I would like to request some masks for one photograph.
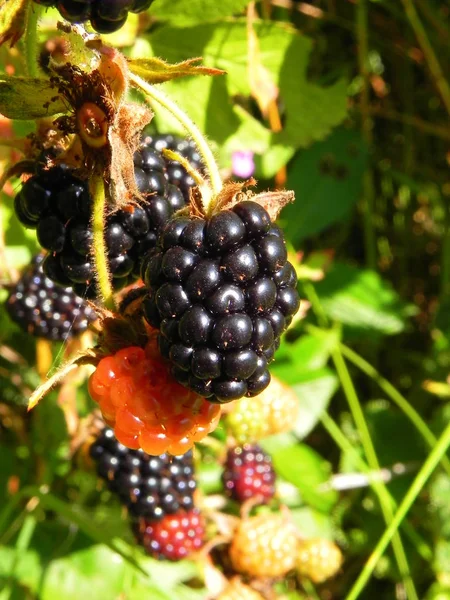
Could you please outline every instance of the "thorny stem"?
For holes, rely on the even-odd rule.
[[[200,130],[187,114],[180,109],[161,89],[149,84],[136,74],[130,73],[130,80],[135,86],[139,88],[148,96],[162,106],[175,117],[186,130],[196,144],[197,148],[203,159],[207,172],[208,172],[212,190],[212,195],[203,198],[203,202],[206,213],[209,214],[212,207],[213,198],[222,190],[222,182],[219,170],[213,154],[208,144]]]
[[[423,52],[429,68],[433,80],[448,113],[450,116],[450,86],[446,79],[443,71],[432,46],[429,40],[425,29],[420,19],[412,0],[402,0],[407,18],[416,36],[418,42]]]
[[[368,61],[368,5],[367,0],[358,0],[356,11],[356,28],[358,47],[358,58],[359,72],[362,78],[362,85],[360,105],[362,126],[362,132],[363,138],[370,151],[372,144],[372,123],[369,112],[370,102],[370,87]],[[362,204],[364,229],[365,253],[367,266],[372,269],[376,270],[376,240],[373,222],[374,206],[374,190],[373,173],[371,165],[368,165],[364,174],[363,185],[363,199]]]
[[[37,77],[39,74],[37,59],[38,29],[38,22],[41,10],[41,7],[35,3],[30,3],[28,8],[25,39],[24,37],[25,55],[27,74],[31,77]]]
[[[93,214],[92,218],[93,238],[93,254],[99,295],[105,307],[111,310],[115,310],[115,305],[108,267],[107,258],[107,249],[104,237],[106,210],[106,201],[104,181],[101,171],[99,170],[94,174],[90,184],[91,197],[93,198]]]
[[[360,595],[370,578],[378,562],[395,534],[415,501],[438,464],[446,453],[450,445],[450,424],[448,424],[437,443],[420,470],[409,489],[394,516],[391,522],[380,539],[347,596],[345,600],[356,600]]]

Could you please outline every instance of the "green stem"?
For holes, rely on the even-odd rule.
[[[17,540],[13,558],[7,582],[5,587],[0,595],[0,600],[9,600],[13,591],[15,571],[20,559],[27,550],[35,530],[36,524],[36,520],[34,516],[28,513],[24,521]]]
[[[340,348],[343,355],[346,358],[364,373],[379,385],[379,386],[385,393],[402,411],[407,416],[418,431],[431,449],[435,447],[437,439],[420,415],[394,386],[387,380],[369,363],[362,357],[348,347],[341,343]],[[442,466],[450,477],[450,460],[445,455],[442,461]]]
[[[39,73],[37,58],[38,48],[38,22],[41,11],[41,7],[35,3],[30,2],[27,13],[27,20],[24,41],[24,51],[26,63],[27,73],[29,77],[38,77]]]
[[[208,144],[200,130],[190,117],[179,108],[174,101],[169,98],[161,89],[149,84],[137,75],[130,73],[130,80],[135,86],[139,88],[148,96],[162,106],[176,118],[192,138],[196,145],[198,150],[202,157],[209,176],[213,194],[216,195],[222,190],[222,182],[219,170],[213,154]],[[204,198],[205,210],[208,212],[212,198]]]
[[[354,420],[360,435],[364,450],[370,469],[378,471],[380,466],[363,411],[360,403],[349,372],[339,346],[333,350],[332,355],[333,361]],[[392,544],[394,553],[399,569],[401,575],[404,580],[405,589],[410,600],[418,600],[418,598],[410,572],[406,554],[399,534],[397,531],[392,540]],[[380,482],[374,480],[373,483],[376,487],[380,501],[380,505],[384,519],[387,525],[391,523],[393,516],[393,511],[391,503],[386,501],[380,489],[385,486]]]
[[[425,29],[420,19],[412,0],[402,0],[406,15],[413,30],[427,62],[433,80],[448,113],[450,116],[450,86],[446,79],[443,71],[432,46],[429,40]]]
[[[107,249],[104,236],[106,209],[106,199],[103,175],[99,172],[95,172],[90,185],[90,190],[93,201],[93,214],[92,218],[93,236],[93,255],[97,279],[98,291],[100,297],[105,307],[111,310],[115,310],[115,305],[108,267],[107,256]]]
[[[378,562],[396,533],[400,525],[436,467],[450,446],[450,424],[448,424],[437,443],[420,470],[409,489],[400,505],[391,522],[380,539],[345,600],[356,600],[364,588],[371,576]]]
[[[322,424],[330,436],[340,448],[341,452],[349,454],[361,470],[365,473],[370,474],[371,470],[332,418],[326,412],[322,414],[321,421]],[[433,556],[433,552],[431,548],[415,530],[407,520],[402,525],[405,533],[424,560],[428,562],[432,560]],[[377,488],[372,479],[369,477],[369,485],[377,495],[380,494],[386,502],[390,502],[394,511],[398,508],[395,500],[390,493],[388,488],[384,486]]]
[[[372,129],[372,121],[370,115],[370,76],[368,64],[368,0],[358,0],[356,8],[356,30],[358,46],[358,58],[359,72],[362,79],[362,86],[360,104],[362,131],[363,138],[367,145],[370,152],[373,140]],[[364,231],[366,261],[368,268],[376,270],[376,240],[373,222],[374,208],[375,203],[373,173],[372,168],[369,164],[364,174],[363,185],[363,199],[362,203]]]

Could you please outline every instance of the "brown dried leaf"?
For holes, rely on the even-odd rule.
[[[293,191],[268,191],[246,198],[261,205],[268,213],[272,221],[276,221],[282,209],[288,204],[295,200],[295,195]]]
[[[31,2],[28,4],[27,0],[5,0],[0,7],[0,45],[9,41],[11,48],[17,42],[24,33],[27,14],[27,10],[34,10]]]
[[[139,145],[141,131],[151,121],[152,113],[146,106],[132,103],[127,103],[120,106],[115,116],[115,120],[109,131],[108,136],[111,154],[109,178],[109,193],[110,207],[115,210],[141,198],[135,182],[133,156]]]
[[[162,83],[176,78],[195,75],[207,75],[212,76],[225,74],[225,71],[196,64],[203,59],[199,58],[192,58],[176,64],[170,64],[159,58],[153,57],[144,59],[129,59],[128,64],[130,71],[152,84]]]

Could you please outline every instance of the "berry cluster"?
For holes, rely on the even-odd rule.
[[[252,577],[279,577],[284,575],[294,568],[298,543],[295,527],[290,523],[286,522],[282,516],[277,514],[263,514],[240,521],[236,529],[230,549],[230,556],[233,567],[236,571]]]
[[[203,163],[194,141],[170,134],[145,134],[143,137],[143,142],[148,148],[152,148],[161,153],[165,148],[173,151],[188,161],[193,169],[201,173],[203,172]],[[186,202],[188,204],[190,190],[195,184],[193,178],[188,174],[183,166],[178,161],[167,159],[165,156],[166,166],[165,175],[169,183],[179,188],[183,194]]]
[[[102,359],[89,381],[89,390],[92,397],[99,405],[105,420],[114,430],[116,436],[121,443],[132,449],[142,448],[148,454],[159,455],[165,452],[175,455],[186,453],[197,442],[214,430],[220,417],[220,407],[209,403],[193,392],[186,389],[171,378],[168,365],[162,360],[157,348],[156,337],[152,336],[145,349],[136,346],[122,349],[115,354]]]
[[[18,218],[26,227],[36,228],[38,240],[42,247],[50,251],[44,265],[44,270],[48,277],[60,285],[72,285],[78,294],[92,298],[96,295],[92,249],[93,234],[90,224],[92,213],[92,202],[87,183],[74,176],[66,166],[58,166],[45,170],[38,164],[37,173],[26,181],[15,199],[15,208]],[[170,170],[171,164],[144,139],[142,147],[134,156],[136,184],[146,200],[141,206],[119,211],[108,217],[105,229],[105,237],[108,253],[109,268],[112,275],[114,288],[118,290],[135,280],[139,273],[141,258],[147,251],[155,246],[159,230],[172,217],[173,213],[185,205],[184,197],[178,186],[169,182],[183,180],[183,190],[188,190],[193,181],[189,179],[184,168],[178,167],[178,179],[173,179]]]
[[[172,373],[177,381],[213,402],[227,402],[245,396],[256,396],[271,382],[268,367],[280,342],[280,335],[290,323],[299,306],[299,297],[296,288],[297,279],[294,268],[287,260],[287,252],[281,230],[273,224],[264,208],[252,201],[244,201],[235,205],[232,210],[221,211],[209,219],[177,217],[168,222],[161,233],[158,247],[151,251],[143,261],[142,270],[149,292],[143,306],[147,322],[160,330],[159,343],[161,354],[170,360],[173,366]]]
[[[335,576],[341,568],[343,561],[343,556],[339,547],[333,542],[326,539],[314,538],[301,541],[297,557],[297,562],[296,566],[298,574],[311,580],[314,584],[318,585]]]
[[[48,7],[56,7],[63,18],[72,23],[79,23],[90,21],[91,25],[95,31],[105,34],[111,33],[118,30],[125,24],[129,12],[135,13],[139,13],[149,8],[154,0],[42,0],[33,0],[39,4]]]
[[[109,489],[118,495],[134,517],[142,517],[153,520],[159,520],[168,514],[174,514],[181,510],[190,510],[194,508],[193,494],[196,488],[192,450],[181,456],[171,456],[164,454],[157,456],[152,456],[139,449],[135,450],[129,449],[118,441],[111,428],[105,427],[90,448],[90,455],[96,463],[98,475],[106,481]]]
[[[79,334],[86,330],[89,324],[97,318],[94,310],[69,287],[63,288],[55,285],[44,273],[42,267],[43,255],[36,255],[19,280],[10,291],[6,304],[6,308],[11,318],[25,331],[35,336],[55,341],[64,341],[71,337]]]
[[[166,516],[160,521],[149,521],[145,519],[141,519],[134,524],[134,530],[138,543],[144,547],[148,553],[157,558],[165,558],[173,561],[184,559],[202,547],[205,535],[205,523],[202,515],[196,508],[188,511],[180,511],[175,514]]]
[[[132,526],[138,541],[152,556],[174,560],[181,560],[202,546],[205,530],[203,518],[194,505],[194,494],[196,487],[192,450],[181,456],[171,456],[164,454],[157,456],[150,456],[142,450],[130,450],[118,441],[111,428],[106,427],[100,433],[90,448],[90,454],[95,462],[99,476],[106,481],[109,488],[118,495],[132,516]]]
[[[289,431],[293,429],[298,418],[299,410],[299,400],[293,389],[281,382],[276,377],[272,377],[270,386],[254,398],[242,398],[235,403],[232,410],[227,414],[226,423],[227,430],[239,444],[251,443],[272,435]]]
[[[273,498],[275,491],[275,473],[272,464],[271,458],[257,445],[251,445],[247,444],[242,447],[237,447],[229,449],[222,478],[226,494],[240,503],[252,498],[257,498],[264,502],[268,502]]]

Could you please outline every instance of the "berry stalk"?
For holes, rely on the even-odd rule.
[[[28,8],[26,30],[26,34],[24,40],[25,52],[25,56],[27,72],[30,77],[38,77],[39,73],[37,59],[38,31],[38,22],[41,12],[41,8],[38,4],[30,4]]]
[[[114,311],[115,305],[108,266],[107,249],[104,235],[105,231],[106,201],[103,176],[101,172],[97,171],[94,175],[91,182],[90,190],[93,201],[92,230],[93,230],[93,255],[95,266],[99,297],[100,297],[105,307]]]
[[[152,99],[169,111],[183,126],[194,141],[203,159],[207,171],[209,175],[212,191],[208,196],[204,196],[203,201],[205,211],[208,215],[211,206],[213,197],[217,195],[222,189],[222,182],[219,170],[213,154],[207,142],[199,129],[186,113],[181,110],[164,92],[149,84],[137,75],[130,73],[130,81],[143,92]]]

